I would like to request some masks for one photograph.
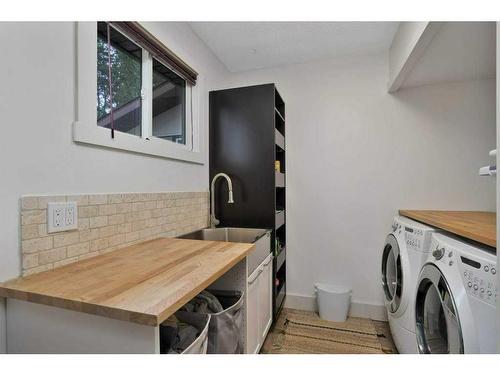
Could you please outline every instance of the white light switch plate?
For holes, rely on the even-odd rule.
[[[73,230],[78,228],[77,215],[77,202],[49,202],[47,212],[47,229],[48,233],[58,232],[63,231]]]

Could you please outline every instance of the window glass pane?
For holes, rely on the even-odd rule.
[[[174,72],[155,59],[153,59],[153,103],[152,107],[153,115],[153,136],[168,140],[177,143],[186,144],[186,82]]]
[[[107,23],[98,21],[97,54],[97,125],[107,128],[111,128],[108,60],[108,52],[111,56],[112,80],[112,99],[114,128],[118,131],[141,136],[141,110],[142,64],[142,49],[116,30],[111,27],[111,48],[108,50]]]

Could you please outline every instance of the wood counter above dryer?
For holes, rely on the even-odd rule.
[[[400,215],[404,216],[423,223],[449,232],[468,239],[496,248],[496,213],[483,211],[447,211],[425,210],[399,210]]]

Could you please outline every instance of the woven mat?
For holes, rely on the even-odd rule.
[[[345,322],[339,323],[321,320],[316,314],[294,310],[287,313],[282,332],[274,343],[272,353],[279,354],[378,354],[384,354],[375,326],[370,319],[350,318]]]

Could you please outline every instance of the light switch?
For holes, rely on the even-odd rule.
[[[77,202],[49,202],[47,212],[47,229],[48,233],[58,232],[63,231],[73,230],[78,228],[77,217]]]

